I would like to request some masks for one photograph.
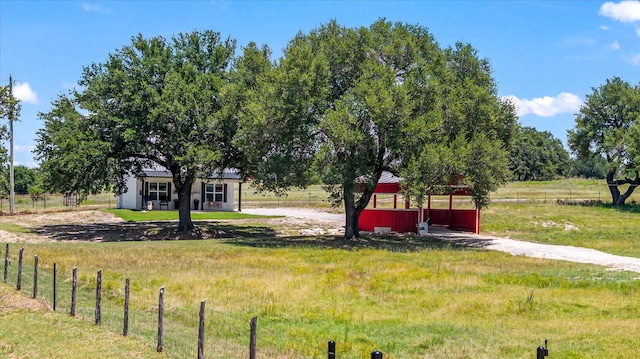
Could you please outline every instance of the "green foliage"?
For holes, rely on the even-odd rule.
[[[346,28],[333,21],[306,34],[300,33],[289,43],[280,62],[273,68],[255,47],[246,48],[243,63],[247,69],[238,72],[246,83],[239,111],[240,124],[236,140],[245,155],[246,167],[258,189],[283,192],[294,186],[304,187],[310,183],[314,174],[319,174],[335,205],[343,202],[347,216],[346,237],[357,236],[358,215],[366,206],[383,171],[404,175],[406,192],[412,196],[421,197],[435,184],[449,183],[449,179],[462,173],[480,207],[488,202],[488,193],[506,181],[508,173],[505,152],[509,145],[516,120],[513,106],[498,99],[488,60],[477,58],[477,52],[469,45],[457,44],[455,48],[441,49],[425,27],[390,22],[380,19],[368,27]],[[255,96],[258,88],[262,96]]]
[[[556,138],[548,131],[538,131],[534,128],[530,127],[521,127],[518,131],[510,155],[510,167],[516,181],[526,181],[535,180],[542,181],[551,180],[563,177],[570,173],[570,164],[569,155],[567,151],[563,146],[560,140]]]
[[[68,96],[61,95],[52,104],[52,110],[47,113],[41,113],[40,117],[44,122],[44,127],[37,132],[36,158],[41,161],[41,166],[45,190],[54,193],[78,193],[84,198],[90,194],[96,194],[102,191],[105,187],[122,180],[122,172],[117,170],[111,157],[115,147],[100,134],[102,130],[94,124],[94,116],[83,115],[78,111],[76,101]]]
[[[21,109],[21,105],[20,100],[14,97],[11,91],[11,85],[6,85],[4,86],[0,86],[0,119],[6,119],[9,121],[16,121],[19,117]],[[4,123],[0,123],[0,141],[7,140],[9,134],[7,125]],[[0,147],[0,165],[4,165],[8,159],[7,149],[3,147]]]
[[[445,184],[460,185],[467,185],[477,206],[484,207],[489,203],[489,193],[506,183],[510,175],[508,167],[508,152],[516,128],[517,120],[513,104],[498,97],[497,89],[488,60],[477,58],[477,51],[467,44],[458,43],[455,47],[446,49],[444,59],[447,66],[442,68],[443,73],[438,88],[438,93],[433,94],[432,104],[422,117],[412,123],[410,136],[405,145],[406,154],[402,162],[407,164],[401,171],[404,182],[405,192],[422,204],[425,195],[446,193],[449,189]]]
[[[606,178],[607,172],[607,163],[605,159],[600,155],[595,155],[588,159],[578,157],[570,159],[570,168],[567,174],[568,177],[574,177],[591,178],[602,179]]]
[[[570,147],[579,158],[588,159],[598,156],[603,156],[607,162],[607,182],[611,190],[613,204],[622,205],[640,182],[640,151],[638,145],[640,141],[640,85],[633,86],[617,77],[607,80],[605,84],[593,89],[593,93],[588,96],[576,118],[576,125],[575,129],[568,131]],[[619,186],[629,184],[625,193],[621,194]]]
[[[39,170],[20,165],[14,167],[14,190],[16,194],[24,194],[31,193],[31,187],[38,187],[41,179],[40,177]],[[3,171],[3,181],[4,191],[9,192],[9,169],[5,168]]]

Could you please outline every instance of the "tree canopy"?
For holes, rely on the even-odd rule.
[[[612,203],[616,205],[622,205],[640,183],[640,127],[640,85],[633,86],[618,77],[606,80],[605,84],[593,89],[592,93],[588,95],[576,118],[576,124],[573,130],[568,131],[570,148],[579,158],[588,159],[598,156],[603,156],[608,162],[606,180],[612,196]],[[624,194],[620,191],[623,186]]]
[[[179,231],[193,228],[189,211],[189,195],[196,176],[209,176],[228,166],[235,166],[261,190],[283,193],[293,186],[306,187],[319,174],[334,203],[343,203],[346,215],[346,238],[358,236],[358,217],[368,203],[383,170],[402,176],[404,193],[421,203],[427,194],[445,192],[448,184],[467,184],[477,206],[487,206],[490,192],[509,179],[508,154],[517,121],[513,105],[497,96],[497,88],[488,59],[481,58],[470,44],[458,43],[448,48],[441,48],[426,27],[380,20],[367,27],[348,28],[332,21],[306,33],[300,33],[291,40],[278,61],[272,63],[270,48],[249,43],[238,58],[234,58],[235,42],[211,31],[182,34],[170,38],[133,36],[130,44],[109,55],[108,60],[85,67],[79,82],[81,90],[57,97],[50,112],[40,114],[45,127],[38,132],[37,157],[41,161],[47,187],[62,192],[92,193],[113,186],[116,192],[123,192],[125,175],[140,175],[143,169],[160,165],[171,172],[180,203]]]
[[[140,35],[133,37],[130,44],[109,55],[106,61],[85,67],[78,83],[83,90],[60,96],[54,103],[51,112],[40,114],[45,126],[39,131],[35,152],[42,165],[48,187],[63,192],[75,191],[86,194],[114,185],[116,192],[123,192],[125,175],[140,175],[143,169],[161,166],[170,171],[179,199],[179,231],[187,231],[193,228],[189,208],[191,187],[197,175],[210,176],[225,167],[232,138],[220,113],[222,106],[221,97],[235,49],[235,40],[229,39],[223,40],[219,33],[211,31],[181,33],[168,40],[160,36],[147,39]]]
[[[14,189],[17,194],[25,194],[30,193],[30,188],[33,187],[38,186],[39,174],[37,169],[31,168],[25,166],[19,165],[14,167]],[[9,184],[9,171],[5,171],[3,180],[5,181],[6,187],[2,192],[9,193],[8,182]]]
[[[369,27],[346,28],[333,21],[306,34],[300,33],[288,45],[275,69],[264,66],[261,95],[242,105],[237,139],[242,150],[255,183],[262,189],[285,190],[292,186],[305,186],[311,178],[312,168],[319,169],[323,181],[335,203],[343,203],[346,216],[346,238],[358,236],[358,216],[366,206],[383,171],[402,175],[406,193],[420,200],[430,191],[436,191],[434,184],[447,184],[453,178],[465,178],[479,207],[487,204],[489,192],[508,179],[507,153],[516,119],[512,104],[498,99],[488,60],[477,58],[477,51],[467,44],[458,44],[453,48],[441,49],[431,34],[423,27],[379,20]]]
[[[571,173],[571,164],[568,151],[564,147],[559,139],[555,138],[549,131],[539,131],[531,127],[522,127],[518,129],[510,155],[510,167],[516,181],[543,181],[556,179],[562,177]]]

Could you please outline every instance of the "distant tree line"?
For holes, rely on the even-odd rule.
[[[518,127],[509,158],[509,165],[515,181],[545,181],[571,177],[591,178],[604,179],[607,173],[607,163],[604,157],[596,155],[587,158],[581,157],[571,157],[569,151],[565,148],[560,140],[547,131],[539,131],[532,127]]]
[[[32,168],[21,165],[14,166],[14,193],[20,195],[39,195],[44,193],[40,168]],[[9,185],[10,181],[9,176],[9,168],[2,168],[0,176],[0,197],[8,197],[10,190]]]

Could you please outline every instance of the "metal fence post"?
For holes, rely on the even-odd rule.
[[[536,355],[536,359],[543,359],[549,355],[547,346],[549,340],[545,339],[545,345],[544,347],[540,346],[537,348]]]
[[[379,351],[375,351],[371,353],[371,359],[383,359],[383,353]]]
[[[53,311],[56,311],[57,293],[57,284],[56,286],[57,280],[57,266],[55,262],[53,264]]]
[[[335,341],[332,340],[328,342],[328,359],[335,359],[336,357],[336,345]]]

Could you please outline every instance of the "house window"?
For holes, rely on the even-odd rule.
[[[168,183],[164,182],[163,183],[149,182],[149,190],[148,192],[149,200],[155,200],[166,201],[169,199],[168,192]]]
[[[205,191],[205,197],[207,202],[226,202],[226,198],[225,187],[227,187],[223,184],[206,184]]]

